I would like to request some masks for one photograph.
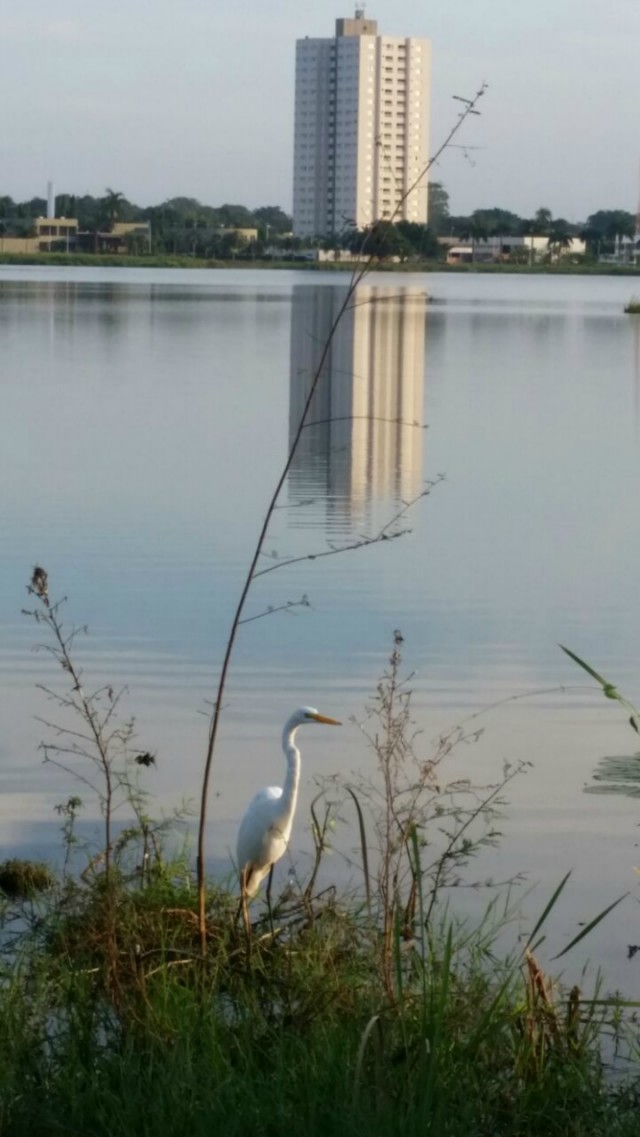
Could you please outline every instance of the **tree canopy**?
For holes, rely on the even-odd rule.
[[[447,224],[449,217],[449,195],[442,183],[438,181],[429,181],[428,186],[428,215],[429,225],[433,232],[439,235],[447,231]]]
[[[208,257],[222,256],[224,251],[247,251],[247,243],[230,231],[238,229],[255,229],[259,234],[251,255],[262,255],[267,247],[275,244],[288,253],[305,244],[318,244],[317,240],[292,237],[292,218],[281,206],[269,204],[253,209],[239,203],[207,204],[194,197],[177,196],[150,206],[142,207],[129,200],[122,189],[107,186],[102,196],[61,192],[56,198],[56,215],[78,218],[80,231],[95,233],[112,228],[116,221],[149,222],[151,229],[150,247],[156,252],[179,253]],[[370,236],[368,247],[379,244],[382,256],[435,258],[443,252],[436,239],[445,236],[475,243],[492,236],[536,235],[549,237],[551,248],[559,252],[569,247],[571,237],[579,235],[586,241],[589,252],[595,256],[612,251],[617,237],[632,237],[635,232],[635,216],[622,209],[599,209],[579,224],[555,217],[547,206],[540,206],[531,217],[523,217],[505,207],[495,206],[478,208],[468,215],[450,215],[449,194],[441,181],[431,181],[429,185],[429,225],[425,226],[403,221],[392,227],[379,227]],[[0,196],[0,231],[6,235],[25,235],[32,231],[33,222],[46,214],[47,202],[40,196],[18,202],[6,194]],[[324,240],[332,247],[360,248],[364,235],[349,227],[344,233]]]

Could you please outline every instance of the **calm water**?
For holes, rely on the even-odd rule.
[[[487,714],[481,741],[458,752],[450,774],[495,780],[504,760],[534,762],[532,771],[512,787],[502,850],[478,862],[477,878],[528,871],[537,908],[566,869],[575,869],[571,896],[553,929],[555,949],[576,931],[576,923],[636,884],[638,805],[580,793],[599,756],[632,752],[634,741],[621,713],[592,693],[556,646],[567,642],[633,697],[640,697],[639,514],[636,501],[640,463],[640,322],[623,314],[631,282],[604,278],[372,276],[337,342],[325,382],[266,546],[281,558],[315,552],[375,530],[431,477],[447,478],[411,515],[412,534],[384,546],[293,566],[264,577],[256,587],[247,615],[308,595],[312,607],[255,621],[242,629],[229,686],[211,810],[211,858],[224,864],[243,806],[258,786],[281,780],[280,726],[293,707],[308,702],[345,721],[342,731],[309,730],[302,738],[304,794],[294,841],[301,856],[308,847],[305,816],[316,776],[369,767],[357,724],[388,651],[393,628],[402,628],[425,746],[442,730],[489,704],[527,693]],[[45,848],[56,839],[52,807],[70,791],[68,778],[41,764],[38,748],[51,707],[33,685],[53,679],[47,658],[32,652],[38,634],[20,614],[30,567],[38,560],[49,569],[52,593],[69,595],[69,616],[91,628],[79,649],[87,677],[128,685],[142,745],[159,755],[150,779],[164,808],[196,793],[206,735],[206,717],[232,605],[268,492],[283,462],[313,364],[342,292],[334,274],[0,268],[0,537],[0,792],[0,841],[5,848]],[[590,942],[614,982],[633,983],[639,965],[625,963],[626,945],[639,939],[633,899]],[[428,430],[378,420],[427,422]]]

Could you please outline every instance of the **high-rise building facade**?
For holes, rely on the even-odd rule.
[[[430,43],[426,39],[379,36],[376,22],[365,17],[364,9],[357,7],[354,19],[337,19],[334,38],[305,38],[296,42],[296,68],[293,213],[295,234],[302,236],[326,236],[354,227],[361,229],[380,219],[403,219],[423,223],[427,221],[427,179],[422,177],[416,189],[406,196],[427,166],[430,71]]]

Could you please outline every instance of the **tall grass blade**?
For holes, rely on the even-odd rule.
[[[531,945],[537,934],[545,923],[548,916],[556,904],[571,875],[571,870],[569,870],[555,890],[534,927],[523,949],[523,955],[531,949]]]
[[[395,910],[394,949],[394,961],[396,976],[396,985],[398,1002],[402,1002],[404,995],[404,987],[402,957],[402,951],[401,947],[402,939],[402,929],[400,911],[397,906]]]
[[[579,656],[566,646],[559,644],[560,648],[579,666],[600,684],[605,690],[613,686],[606,680],[585,661],[580,658]]]
[[[449,924],[443,957],[432,981],[439,980],[436,991],[432,993],[430,1010],[431,1014],[430,1029],[425,1040],[428,1044],[429,1061],[422,1106],[424,1122],[429,1116],[430,1132],[437,1132],[437,1122],[439,1111],[439,1100],[438,1093],[439,1073],[443,1057],[441,1050],[448,1004],[453,953],[453,927]]]
[[[372,919],[371,887],[366,832],[363,813],[358,799],[355,793],[351,788],[347,786],[347,791],[353,800],[357,814],[362,856],[363,870],[367,908],[369,919]]]
[[[562,951],[552,958],[554,960],[561,958],[583,939],[612,911],[630,894],[626,892],[601,912],[582,929],[569,943]]]
[[[426,921],[424,900],[423,879],[419,844],[416,825],[412,825],[410,832],[410,844],[413,856],[413,871],[417,889],[420,927],[420,950],[422,979],[423,1011],[426,1006],[426,997],[427,993],[426,986],[427,979],[426,972]]]
[[[488,1007],[483,1012],[476,1028],[466,1041],[466,1049],[470,1054],[474,1054],[498,1016],[497,1012],[502,1008],[504,997],[507,993],[512,982],[512,975],[508,974],[506,978],[498,989],[494,998]]]
[[[364,1057],[368,1041],[373,1031],[380,1019],[380,1014],[375,1014],[369,1020],[362,1035],[359,1045],[356,1060],[354,1076],[354,1083],[352,1105],[353,1110],[357,1109]]]
[[[564,652],[580,667],[601,685],[605,697],[619,702],[621,706],[630,712],[629,724],[636,733],[640,735],[640,727],[638,721],[640,713],[636,707],[618,691],[617,687],[603,677],[575,653],[563,645],[559,645]]]

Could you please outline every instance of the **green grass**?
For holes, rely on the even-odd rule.
[[[71,253],[14,253],[0,253],[0,264],[15,265],[35,265],[44,266],[57,265],[98,268],[107,267],[142,268],[220,268],[227,267],[227,262],[210,259],[198,259],[187,256],[168,254],[146,256],[146,255]]]
[[[412,935],[397,927],[393,989],[384,982],[379,934],[355,901],[292,902],[275,914],[275,936],[261,904],[255,905],[251,945],[234,919],[235,899],[220,889],[210,893],[208,955],[199,959],[193,890],[187,883],[176,887],[168,872],[144,889],[97,877],[92,884],[69,883],[22,911],[31,928],[6,957],[0,971],[0,1133],[5,1137],[85,1134],[94,1137],[209,1137],[349,1135],[459,1137],[630,1137],[638,1132],[636,1088],[607,1089],[599,1056],[601,1014],[596,1005],[549,993],[534,963],[495,955],[491,916],[473,932],[447,921],[426,930],[420,918]]]

